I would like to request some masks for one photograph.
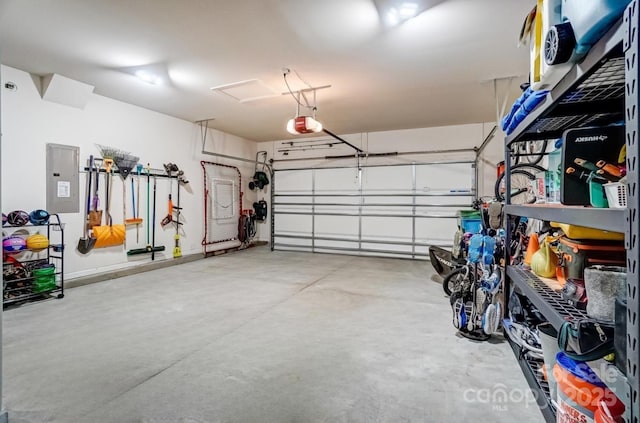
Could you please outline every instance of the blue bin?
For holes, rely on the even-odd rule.
[[[461,217],[461,226],[464,232],[479,233],[482,229],[482,221],[480,218],[466,217]]]

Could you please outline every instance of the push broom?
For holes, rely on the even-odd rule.
[[[132,249],[127,251],[127,255],[137,255],[141,254],[152,253],[152,260],[154,257],[154,252],[165,251],[165,246],[155,246],[155,238],[153,241],[153,245],[150,241],[150,227],[151,225],[155,226],[155,199],[156,193],[154,188],[154,194],[153,201],[154,199],[153,212],[153,223],[150,219],[151,208],[150,207],[150,168],[148,163],[146,168],[147,190],[147,214],[146,237],[147,244],[145,248]],[[155,227],[154,229],[154,239],[155,237]],[[155,175],[154,177],[154,183],[155,181]]]

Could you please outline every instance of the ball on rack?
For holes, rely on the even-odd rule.
[[[48,238],[41,234],[37,233],[30,236],[26,239],[26,247],[34,252],[38,252],[48,248],[49,244]]]
[[[2,226],[5,226],[7,223],[7,215],[3,213],[2,214]]]
[[[32,211],[29,215],[29,221],[34,225],[45,225],[48,223],[50,215],[49,214],[46,210],[38,209]]]
[[[11,212],[7,216],[7,222],[12,226],[23,226],[29,222],[29,215],[24,211],[20,210],[16,210]]]
[[[11,236],[3,238],[3,251],[8,254],[13,254],[18,253],[26,249],[26,242],[24,238],[17,236]]]

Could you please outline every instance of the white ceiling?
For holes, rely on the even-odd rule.
[[[256,78],[280,93],[286,91],[281,69],[288,66],[313,86],[332,85],[317,93],[318,119],[332,132],[341,134],[491,121],[495,121],[496,109],[493,78],[520,76],[512,85],[512,98],[528,73],[528,49],[516,47],[521,22],[535,2],[531,0],[446,0],[400,26],[388,28],[381,24],[373,0],[0,0],[0,63],[40,75],[57,73],[95,86],[96,93],[191,121],[213,118],[212,127],[256,141],[290,138],[285,129],[286,121],[295,115],[295,101],[289,96],[280,96],[244,103],[209,88]],[[172,81],[165,85],[148,85],[124,70],[150,63],[166,69]],[[307,87],[293,72],[288,79],[294,90]]]

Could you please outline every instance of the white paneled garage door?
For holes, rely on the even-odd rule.
[[[367,166],[359,168],[352,167],[276,170],[273,183],[273,200],[272,245],[273,249],[385,256],[427,259],[429,245],[450,247],[457,227],[457,209],[469,209],[474,197],[474,162],[455,162],[451,163],[437,163]]]

